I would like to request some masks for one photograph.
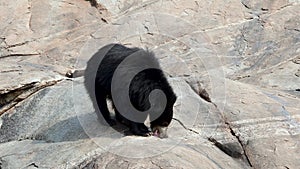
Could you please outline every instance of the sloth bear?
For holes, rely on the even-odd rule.
[[[160,67],[158,62],[153,53],[139,48],[129,48],[119,44],[110,44],[100,49],[94,56],[103,55],[99,64],[95,79],[95,96],[98,107],[104,119],[110,126],[114,126],[117,121],[126,125],[134,135],[145,136],[155,135],[161,138],[167,137],[166,130],[172,119],[173,115],[173,106],[177,98]],[[115,113],[115,119],[111,116],[107,106],[107,99],[111,100]],[[150,125],[151,131],[144,123],[148,115],[150,119]],[[153,92],[158,90],[162,93]]]

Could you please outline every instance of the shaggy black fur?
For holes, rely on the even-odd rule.
[[[163,113],[156,119],[150,123],[152,129],[155,127],[165,127],[169,125],[172,119],[173,115],[173,106],[176,100],[176,96],[163,73],[160,69],[147,69],[138,73],[133,79],[130,83],[129,92],[130,101],[135,108],[140,111],[147,111],[150,107],[150,103],[148,98],[151,91],[155,89],[159,89],[163,91],[167,98],[167,104],[165,109]],[[112,78],[116,69],[123,60],[130,55],[138,51],[150,58],[156,60],[153,53],[144,50],[139,48],[128,48],[122,45],[118,44],[111,44],[111,47],[105,55],[98,68],[95,81],[95,93],[96,99],[99,109],[107,123],[112,126],[116,124],[116,121],[112,118],[108,109],[106,99],[112,99],[111,87],[112,83]],[[116,120],[125,124],[129,127],[132,133],[136,135],[147,136],[151,134],[147,127],[143,123],[139,123],[131,121],[127,119],[120,114],[115,107],[115,114]],[[151,120],[151,113],[150,118]]]

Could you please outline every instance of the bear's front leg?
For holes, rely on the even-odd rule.
[[[138,123],[132,122],[130,126],[130,129],[131,131],[134,135],[143,136],[147,137],[152,135],[152,132],[142,123]]]

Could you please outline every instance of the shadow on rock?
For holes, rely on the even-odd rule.
[[[104,137],[114,137],[115,130],[121,133],[124,133],[124,128],[126,127],[120,124],[115,126],[114,130],[110,127],[106,125],[101,124],[97,119],[97,118],[94,111],[90,113],[79,116],[72,117],[61,121],[46,129],[41,131],[37,134],[33,136],[32,135],[32,139],[38,140],[42,140],[48,142],[58,142],[77,141],[83,139],[90,139]]]
[[[49,142],[59,142],[72,141],[76,141],[80,139],[85,139],[89,138],[81,126],[79,121],[77,117],[75,116],[76,117],[72,117],[65,120],[60,121],[52,126],[46,129],[41,131],[33,137],[35,138],[33,139],[39,140],[43,140]]]

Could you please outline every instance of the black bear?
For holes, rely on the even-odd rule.
[[[173,117],[173,106],[176,100],[176,96],[168,82],[163,72],[160,68],[159,64],[153,53],[139,48],[129,48],[119,44],[110,44],[100,49],[93,57],[99,57],[101,60],[97,69],[95,80],[95,96],[100,112],[107,123],[112,126],[116,124],[116,120],[128,126],[132,134],[142,136],[149,136],[153,134],[159,137],[166,137],[166,129]],[[151,92],[157,89],[162,91],[165,96],[165,102],[159,97],[151,101]],[[107,99],[111,99],[115,114],[115,119],[111,116],[107,106]],[[121,96],[121,93],[127,94],[132,107],[138,111],[141,111],[139,113],[133,112],[133,109],[126,109],[129,105],[125,105],[126,96]],[[149,114],[151,131],[148,128],[144,123],[144,122]],[[152,106],[153,113],[148,112]],[[144,69],[138,69],[138,67],[144,67]],[[128,87],[128,91],[126,91],[126,84]],[[134,76],[130,77],[132,73],[132,71]],[[119,71],[119,75],[115,73]]]

